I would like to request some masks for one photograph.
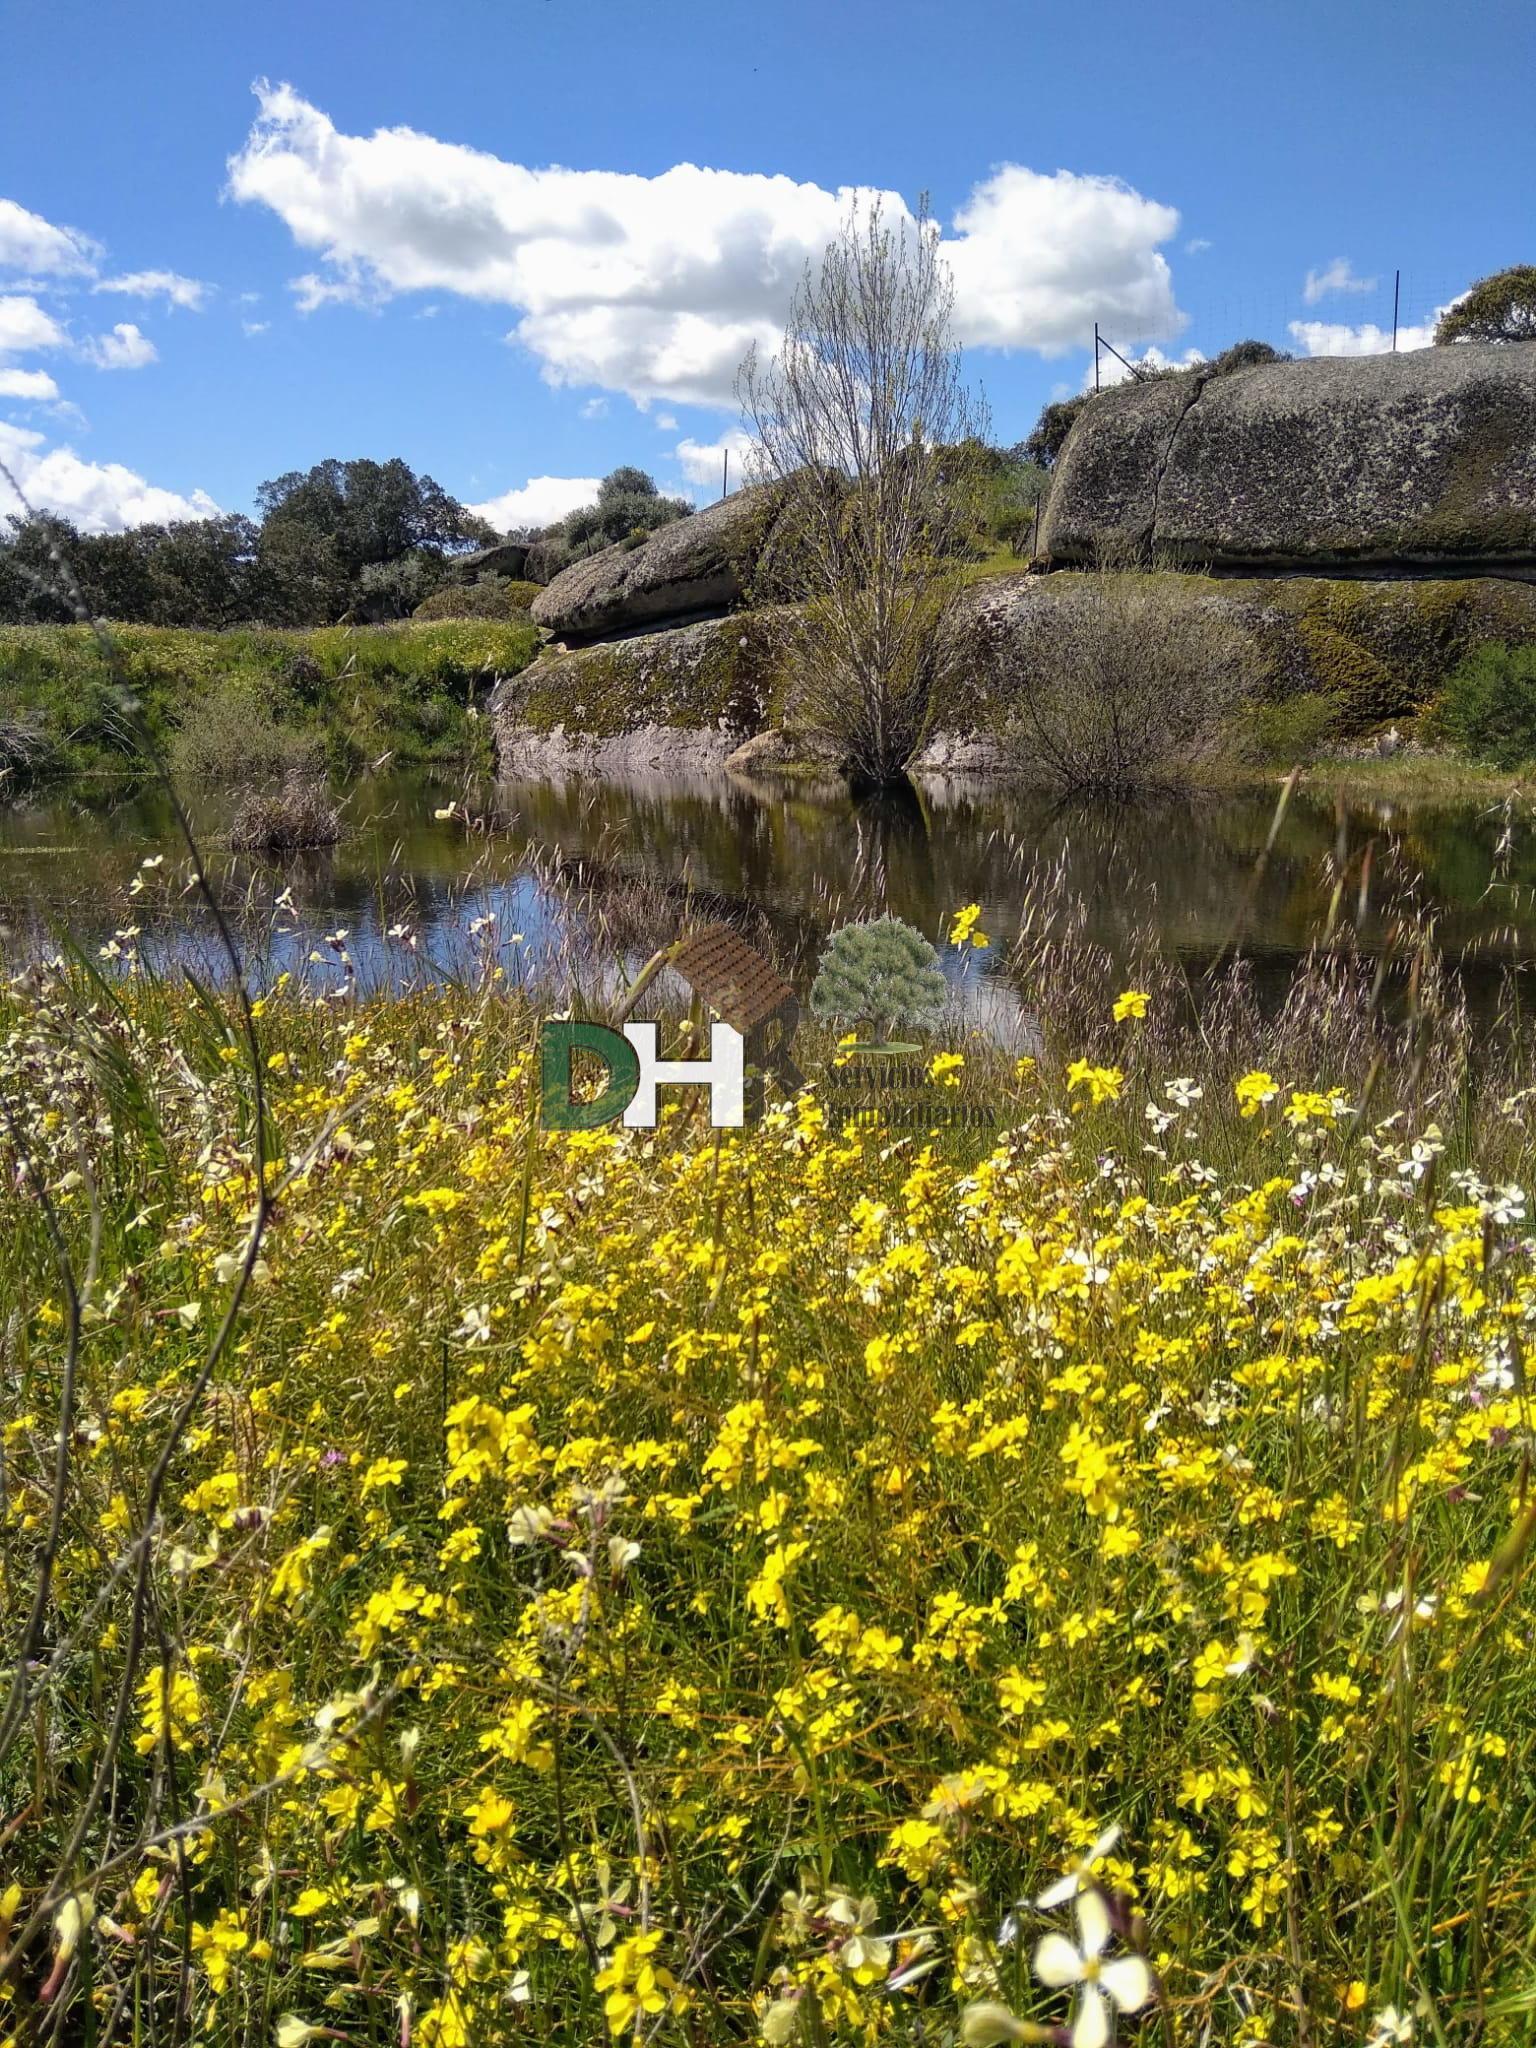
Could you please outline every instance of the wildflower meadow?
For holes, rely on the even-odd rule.
[[[1382,1050],[1332,1037],[1339,992],[1263,1035],[1248,1011],[1183,1022],[1169,981],[1087,988],[1027,1057],[957,1033],[929,1044],[934,1093],[999,1106],[1001,1130],[833,1127],[826,1072],[850,1050],[822,1032],[804,1090],[743,1131],[712,1130],[696,1090],[667,1089],[658,1129],[540,1130],[537,1009],[501,975],[373,998],[277,976],[249,1006],[129,952],[109,967],[64,958],[11,979],[0,1019],[5,1286],[0,1477],[0,2035],[7,2043],[588,2044],[1146,2042],[1204,2044],[1527,2041],[1536,2007],[1530,1338],[1536,1283],[1527,1211],[1529,1087],[1496,1057],[1442,1054],[1383,1024]],[[952,944],[980,944],[974,907],[955,917]]]

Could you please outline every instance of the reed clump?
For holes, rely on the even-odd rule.
[[[315,776],[289,775],[277,790],[251,792],[241,803],[230,829],[230,844],[238,851],[279,854],[332,847],[344,836],[340,811],[331,799],[325,783]]]

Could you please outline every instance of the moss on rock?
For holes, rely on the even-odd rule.
[[[716,730],[746,737],[771,723],[781,701],[784,656],[781,614],[764,611],[568,650],[553,650],[497,691],[491,707],[503,745],[514,745],[518,730],[546,737],[558,730],[591,739],[614,739],[633,731],[664,726],[685,731]]]
[[[1171,621],[1190,602],[1213,606],[1254,638],[1270,701],[1320,694],[1339,699],[1341,732],[1354,734],[1413,716],[1429,704],[1449,673],[1471,648],[1493,640],[1513,645],[1536,642],[1536,585],[1492,578],[1378,581],[1305,577],[1238,578],[1142,571],[1166,597]],[[997,576],[972,586],[958,600],[947,621],[935,725],[953,731],[984,729],[996,707],[989,702],[990,653],[999,640],[1022,630],[1035,607],[1071,602],[1084,583],[1081,573],[1066,571],[1050,576]]]
[[[1489,642],[1536,645],[1536,584],[1493,578],[1376,582],[1308,577],[1240,578],[1153,571],[1145,574],[1166,598],[1170,627],[1190,605],[1211,606],[1236,623],[1256,643],[1266,702],[1322,696],[1338,702],[1340,735],[1355,735],[1412,717],[1430,704],[1451,670],[1474,647]],[[629,735],[715,736],[720,759],[743,739],[786,721],[790,677],[786,607],[554,652],[499,687],[491,703],[502,760],[511,763],[536,740],[618,746]],[[933,730],[950,744],[988,737],[996,722],[995,651],[1043,606],[1073,601],[1085,579],[1073,571],[1042,577],[1022,573],[990,577],[961,591],[944,620],[937,652]]]

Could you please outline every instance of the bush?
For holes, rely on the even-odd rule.
[[[1192,767],[1221,748],[1234,706],[1261,693],[1263,668],[1251,637],[1208,602],[1135,572],[1099,570],[1067,582],[1055,578],[1017,628],[991,647],[992,681],[1006,744],[1021,767],[1065,791],[1122,796],[1181,785]]]
[[[662,496],[651,476],[632,466],[623,466],[610,473],[600,484],[596,503],[573,510],[549,535],[558,535],[565,553],[559,567],[620,543],[639,546],[657,529],[693,513],[691,500]],[[547,574],[547,566],[536,571],[534,553],[530,550],[529,573]]]
[[[324,784],[314,777],[291,776],[277,792],[253,793],[241,806],[231,830],[231,843],[237,850],[270,853],[286,853],[334,846],[342,836],[339,811],[330,801]]]
[[[55,740],[30,715],[14,716],[0,715],[0,795],[13,788],[27,786],[51,773],[57,765],[58,749]]]
[[[470,584],[447,584],[436,590],[414,611],[413,618],[423,622],[446,619],[495,619],[514,622],[526,620],[529,607],[540,586],[531,582],[483,577]]]
[[[1340,693],[1312,691],[1280,701],[1255,705],[1244,717],[1235,748],[1240,755],[1261,764],[1287,767],[1310,761],[1336,736],[1346,699]]]
[[[1474,649],[1448,677],[1432,723],[1469,756],[1509,771],[1536,760],[1536,646],[1510,647],[1496,643]]]
[[[173,772],[193,780],[226,785],[267,782],[317,770],[324,754],[321,735],[278,723],[270,697],[251,680],[231,678],[190,708],[169,747]]]
[[[1025,457],[1020,448],[1008,451],[986,450],[987,455],[993,458],[978,480],[983,542],[1007,545],[1015,556],[1027,552],[1038,527],[1049,485],[1049,470]]]
[[[1294,360],[1288,352],[1278,350],[1263,341],[1248,339],[1231,345],[1204,367],[1209,375],[1223,376],[1245,369]]]
[[[1082,412],[1097,394],[1091,391],[1078,394],[1067,400],[1046,404],[1032,432],[1021,445],[1021,451],[1026,461],[1048,472],[1052,470],[1070,432]]]

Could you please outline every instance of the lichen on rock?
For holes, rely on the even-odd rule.
[[[722,613],[739,602],[749,585],[757,557],[767,542],[778,503],[778,494],[766,487],[748,487],[691,516],[663,526],[637,547],[623,542],[569,565],[539,594],[532,606],[533,621],[564,640],[583,641],[605,635],[651,631],[664,624]]]
[[[536,752],[543,759],[559,736],[556,750],[591,753],[600,746],[611,760],[630,742],[653,750],[658,730],[678,733],[686,750],[722,759],[749,737],[775,722],[782,705],[785,655],[782,614],[763,611],[551,653],[499,686],[490,703],[503,768],[525,764]]]
[[[1504,347],[1457,346],[1380,356],[1265,363],[1217,376],[1205,365],[1178,377],[1116,386],[1084,408],[1059,457],[1040,537],[1041,552],[1056,564],[1086,565],[1108,553],[1232,573],[1312,570],[1361,575],[1482,573],[1536,577],[1536,342]]]

